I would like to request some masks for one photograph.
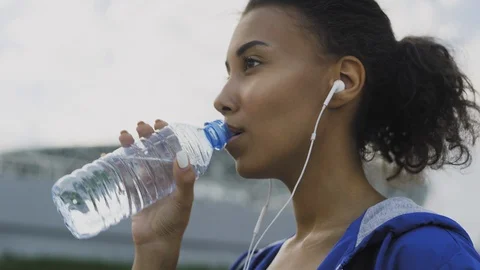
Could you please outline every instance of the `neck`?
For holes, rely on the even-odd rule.
[[[330,132],[330,137],[323,136],[320,140],[316,140],[305,172],[293,198],[293,205],[297,226],[297,232],[295,239],[302,240],[338,230],[343,231],[369,207],[385,199],[369,183],[364,173],[361,161],[358,155],[351,156],[357,151],[351,138],[335,136],[338,134],[349,134],[345,132]],[[283,179],[291,193],[297,181],[304,164],[302,160],[300,169],[295,170],[289,177]]]

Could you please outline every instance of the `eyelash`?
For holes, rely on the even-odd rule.
[[[243,59],[243,69],[245,73],[248,69],[249,69],[253,68],[261,64],[262,64],[262,62],[252,57],[248,56],[244,56]],[[248,67],[249,62],[249,60],[251,65],[251,61],[252,61],[259,64],[252,67]],[[227,77],[226,75],[226,80],[228,80],[230,79],[230,75],[228,75]]]
[[[258,63],[258,64],[252,67],[249,67],[252,68],[253,68],[263,63],[261,63],[261,62],[256,59],[252,58],[253,57],[245,56],[247,57],[243,57],[244,63],[244,71],[247,71],[249,68],[247,65],[248,65],[250,60],[251,61]]]

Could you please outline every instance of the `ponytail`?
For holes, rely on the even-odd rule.
[[[398,42],[392,59],[391,80],[386,84],[388,89],[376,89],[386,93],[377,96],[373,93],[369,106],[379,109],[384,102],[383,113],[380,117],[381,121],[373,121],[374,126],[366,129],[375,132],[364,137],[369,138],[374,150],[378,151],[387,161],[396,163],[398,170],[390,179],[396,176],[404,169],[410,173],[418,173],[428,166],[434,169],[440,168],[444,165],[465,166],[470,165],[472,158],[468,146],[474,145],[478,134],[479,121],[474,116],[480,112],[479,106],[469,98],[475,97],[475,90],[466,75],[460,70],[448,49],[431,38],[427,37],[407,37]],[[368,115],[366,119],[379,118],[379,115]],[[367,110],[367,114],[373,110]],[[365,125],[369,125],[368,119]]]

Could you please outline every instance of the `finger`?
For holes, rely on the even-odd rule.
[[[150,125],[145,123],[142,121],[141,121],[137,123],[137,127],[136,130],[140,138],[147,138],[151,136],[154,132],[154,130]]]
[[[185,151],[181,151],[177,153],[176,162],[174,162],[173,174],[175,179],[177,188],[174,195],[178,202],[183,203],[187,205],[191,205],[194,197],[194,183],[196,179],[196,176],[192,166],[189,161],[189,157]]]
[[[130,134],[125,130],[123,130],[120,135],[119,138],[120,143],[122,147],[127,147],[131,146],[134,142],[134,139],[132,135]]]
[[[156,130],[158,130],[163,128],[168,125],[168,123],[162,120],[158,119],[155,121],[154,128]]]

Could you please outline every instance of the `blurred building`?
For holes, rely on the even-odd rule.
[[[11,253],[36,256],[60,256],[132,262],[133,258],[129,220],[124,221],[96,237],[86,240],[77,240],[68,232],[55,208],[51,198],[50,189],[56,180],[69,173],[98,158],[103,153],[112,152],[117,146],[103,146],[101,147],[81,147],[38,149],[4,153],[0,155],[0,234],[0,253]],[[199,179],[195,187],[196,198],[190,224],[185,235],[181,256],[180,263],[204,263],[212,265],[227,265],[248,248],[252,230],[264,201],[268,182],[243,179],[236,174],[234,162],[226,152],[215,152],[211,165],[206,174]],[[392,168],[385,164],[380,160],[375,160],[365,166],[366,174],[373,186],[387,196],[408,196],[418,203],[423,204],[428,193],[428,186],[422,182],[423,175],[412,176],[403,174],[397,182],[387,183],[384,176],[392,174]],[[290,206],[267,234],[264,244],[292,235],[295,229],[292,210]],[[265,220],[270,220],[287,199],[289,195],[283,186],[275,181],[271,210]],[[411,181],[402,181],[402,179],[414,180],[415,185],[410,185]]]
[[[55,208],[51,196],[51,187],[57,179],[98,158],[101,154],[113,151],[117,147],[83,147],[40,149],[10,152],[0,155],[0,229],[0,253],[12,253],[20,255],[66,257],[132,262],[133,258],[133,248],[131,242],[130,220],[126,220],[95,237],[87,240],[77,240],[68,232]],[[212,265],[226,265],[232,262],[248,248],[251,236],[267,187],[266,181],[247,182],[236,174],[233,161],[225,152],[215,152],[212,163],[206,174],[199,179],[195,187],[196,199],[190,223],[183,242],[180,264],[201,263]],[[266,237],[265,244],[290,235],[294,232],[294,223],[290,208],[269,232]],[[276,185],[277,201],[287,193]],[[275,213],[269,213],[268,218],[272,219]]]

